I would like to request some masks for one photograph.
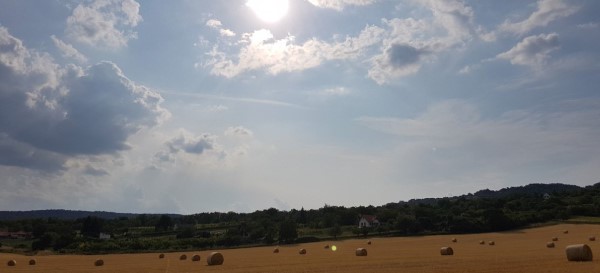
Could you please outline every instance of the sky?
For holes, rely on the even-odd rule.
[[[103,0],[75,1],[0,0],[0,210],[65,209],[147,213],[249,212],[273,207],[281,210],[319,208],[326,204],[342,206],[378,205],[416,198],[456,196],[484,189],[498,189],[535,183],[564,183],[585,186],[600,182],[600,1],[593,0],[288,0],[169,1]]]

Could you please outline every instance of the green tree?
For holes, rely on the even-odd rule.
[[[338,236],[342,234],[342,230],[339,224],[335,224],[334,226],[329,229],[329,235],[334,237],[334,239],[337,239],[337,235]]]
[[[97,237],[102,230],[104,225],[104,220],[100,218],[93,216],[87,216],[83,222],[83,227],[82,225],[81,233],[87,236],[93,237]]]
[[[169,230],[174,226],[172,218],[167,215],[162,215],[159,219],[155,226],[155,231],[167,231]]]
[[[290,220],[285,220],[280,224],[279,235],[279,241],[283,243],[292,243],[298,236],[297,229],[297,225],[294,221]]]
[[[43,250],[54,245],[59,236],[57,233],[51,232],[47,232],[42,235],[39,240],[32,242],[32,250]]]

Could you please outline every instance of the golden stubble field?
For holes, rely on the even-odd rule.
[[[516,272],[520,273],[531,272],[600,272],[600,241],[588,241],[589,236],[600,237],[600,225],[575,225],[563,224],[538,228],[500,233],[390,238],[370,238],[373,244],[367,245],[367,239],[322,242],[288,246],[280,246],[278,255],[273,253],[273,247],[262,247],[242,249],[220,250],[226,258],[222,266],[206,266],[206,258],[211,251],[193,251],[173,253],[165,253],[165,259],[158,259],[158,253],[145,254],[95,255],[56,255],[31,257],[9,254],[0,254],[0,272],[146,272],[150,273],[167,272],[303,272],[433,272],[451,273],[456,272]],[[589,244],[596,256],[593,262],[568,262],[565,253],[565,245],[583,243]],[[444,246],[451,246],[454,250],[454,256],[440,256],[440,248]],[[368,257],[355,257],[355,249],[361,247],[368,249]],[[547,248],[546,244],[554,237],[559,237],[555,248]],[[195,254],[201,254],[201,262],[191,262],[191,256]],[[100,267],[94,266],[94,261],[100,258],[104,260],[105,265]],[[17,266],[8,268],[7,263],[11,259],[17,260]],[[336,252],[323,248],[327,244],[338,247]],[[38,261],[36,266],[27,265],[32,257]],[[299,248],[307,249],[307,255],[298,255]],[[188,259],[184,261],[179,260],[180,254],[187,254]],[[486,243],[492,240],[496,242],[492,247]],[[480,245],[479,240],[485,240],[486,245]],[[457,238],[457,242],[453,243],[451,238]],[[563,230],[569,230],[568,234],[564,234]]]

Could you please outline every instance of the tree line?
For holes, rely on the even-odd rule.
[[[0,221],[0,230],[31,232],[33,238],[15,247],[32,251],[51,249],[55,251],[73,253],[125,252],[195,249],[249,245],[282,244],[306,242],[345,237],[376,235],[383,236],[401,236],[431,234],[484,232],[508,230],[548,221],[569,219],[574,216],[600,216],[600,183],[583,188],[545,187],[543,192],[534,185],[494,197],[491,191],[481,191],[486,197],[473,194],[450,198],[424,199],[385,204],[381,206],[365,206],[349,207],[325,205],[318,209],[294,209],[287,211],[271,208],[250,213],[221,212],[210,212],[187,215],[149,215],[145,214],[109,219],[93,216],[89,216],[72,220],[68,219],[44,218]],[[358,228],[359,215],[375,215],[381,224],[374,228]],[[111,238],[107,240],[99,239],[100,233],[110,234]],[[0,242],[11,243],[6,238]]]

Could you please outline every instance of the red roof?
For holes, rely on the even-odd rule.
[[[367,222],[372,223],[376,221],[378,222],[378,219],[377,221],[376,216],[372,215],[361,215],[361,218],[364,218]]]

